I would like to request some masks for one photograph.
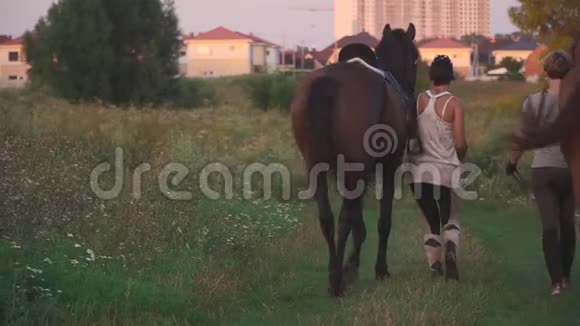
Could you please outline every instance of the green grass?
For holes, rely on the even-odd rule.
[[[344,299],[336,301],[327,297],[326,252],[311,210],[300,218],[303,222],[297,230],[278,240],[270,248],[263,248],[247,261],[233,263],[229,266],[209,266],[200,270],[192,257],[185,252],[172,254],[170,262],[161,257],[150,262],[150,267],[140,273],[134,274],[124,267],[122,259],[99,259],[87,263],[85,247],[74,248],[74,238],[62,243],[46,240],[39,240],[15,245],[6,240],[2,241],[0,252],[7,263],[1,279],[10,285],[5,296],[12,299],[12,304],[4,306],[4,313],[9,319],[25,323],[40,320],[56,323],[89,324],[95,322],[137,323],[140,317],[146,315],[150,321],[160,322],[173,321],[194,324],[199,322],[248,325],[259,324],[364,324],[385,322],[417,324],[439,324],[451,319],[453,325],[471,324],[482,318],[492,292],[489,284],[498,284],[495,278],[496,266],[478,240],[465,234],[463,264],[485,273],[466,273],[462,284],[447,284],[442,280],[432,280],[423,261],[421,241],[422,223],[415,208],[401,208],[397,210],[390,257],[392,278],[384,283],[375,282],[373,268],[376,249],[376,210],[371,208],[366,213],[370,236],[365,246],[363,264],[359,280]],[[26,267],[42,271],[41,275],[30,271]],[[51,291],[38,292],[37,286]],[[23,311],[34,316],[30,321]],[[70,264],[72,259],[78,260],[80,264]],[[52,264],[45,262],[47,257]]]
[[[421,245],[424,225],[415,205],[407,199],[397,202],[389,253],[391,279],[384,282],[374,281],[374,263],[377,247],[377,204],[369,199],[364,213],[369,237],[364,247],[360,278],[342,299],[330,299],[327,294],[327,254],[312,203],[279,200],[282,186],[274,179],[274,200],[258,200],[263,190],[259,180],[252,180],[255,192],[251,200],[240,199],[243,167],[255,162],[286,164],[299,191],[304,179],[303,166],[291,135],[288,114],[279,110],[262,111],[255,109],[241,79],[213,81],[221,105],[194,111],[141,108],[116,109],[93,103],[74,105],[29,91],[0,93],[0,324],[28,325],[45,324],[111,325],[158,324],[215,324],[238,325],[270,324],[343,325],[464,325],[575,324],[572,305],[578,297],[576,289],[557,299],[549,298],[540,244],[538,219],[526,191],[501,174],[505,157],[505,136],[515,124],[522,97],[537,86],[511,82],[495,83],[457,83],[452,90],[463,99],[467,110],[467,130],[471,151],[469,160],[484,169],[477,187],[484,201],[467,204],[461,218],[465,226],[461,249],[461,284],[450,283],[429,277]],[[89,186],[90,171],[101,162],[112,162],[117,146],[125,151],[124,187],[119,197],[109,201],[96,198]],[[210,200],[201,193],[197,177],[202,167],[215,161],[227,165],[234,174],[235,200]],[[191,201],[172,201],[159,191],[157,176],[168,163],[182,163],[191,171],[175,190],[191,191]],[[143,177],[141,199],[132,198],[132,171],[143,162],[153,166]],[[222,189],[224,183],[218,177],[209,184],[215,190]],[[112,185],[112,175],[103,178],[103,186]]]
[[[578,323],[578,319],[574,312],[580,297],[577,287],[557,298],[549,298],[548,291],[550,282],[546,270],[541,245],[541,233],[540,218],[534,207],[522,208],[502,208],[490,205],[469,207],[466,211],[464,220],[476,236],[484,240],[485,245],[500,262],[501,268],[498,275],[502,280],[502,284],[499,288],[485,322],[490,325],[570,325]],[[580,275],[577,268],[573,272],[572,280],[577,280]]]
[[[232,262],[230,266],[207,266],[201,269],[190,252],[171,253],[171,259],[161,258],[150,261],[150,267],[136,274],[123,265],[123,260],[101,258],[94,262],[87,262],[85,248],[74,248],[73,241],[60,242],[45,240],[29,242],[17,249],[7,239],[1,242],[0,253],[6,263],[0,273],[3,283],[11,285],[1,294],[12,300],[4,302],[4,315],[21,323],[33,323],[40,320],[54,324],[135,323],[222,324],[251,325],[288,324],[363,325],[387,323],[417,325],[447,324],[456,325],[484,324],[489,325],[568,325],[576,318],[570,314],[580,296],[575,289],[559,298],[550,298],[540,249],[538,224],[535,214],[521,208],[505,211],[492,206],[473,205],[467,207],[462,215],[466,229],[463,235],[460,259],[462,283],[450,283],[430,277],[423,257],[421,243],[423,224],[416,209],[409,202],[401,202],[396,211],[389,259],[392,277],[384,282],[375,282],[373,268],[376,249],[376,210],[371,202],[365,214],[369,237],[364,247],[360,278],[342,300],[330,299],[326,293],[326,256],[325,247],[310,209],[306,211],[299,229],[279,239],[270,247],[258,251],[247,261]],[[26,266],[43,271],[39,274],[27,270]],[[75,266],[70,263],[73,258],[81,262]]]

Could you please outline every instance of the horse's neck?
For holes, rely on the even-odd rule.
[[[576,110],[580,116],[580,109],[577,109],[580,98],[580,65],[577,65],[572,69],[562,81],[560,87],[560,104],[562,110],[569,109]]]
[[[576,207],[580,209],[580,151],[576,150],[580,144],[580,134],[577,133],[573,138],[567,141],[562,143],[563,150],[565,155],[573,177]]]

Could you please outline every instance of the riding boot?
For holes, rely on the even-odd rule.
[[[438,276],[443,274],[442,269],[441,257],[442,255],[441,236],[433,234],[426,234],[424,237],[424,246],[425,252],[427,259],[431,272],[434,276]]]
[[[445,248],[445,262],[446,272],[445,274],[447,279],[459,280],[459,275],[457,263],[460,235],[460,228],[458,224],[454,223],[449,223],[443,227],[443,240]]]

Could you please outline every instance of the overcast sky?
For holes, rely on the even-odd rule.
[[[331,12],[313,12],[291,11],[289,7],[303,6],[307,7],[332,6],[333,0],[176,0],[181,29],[184,33],[205,31],[220,25],[247,33],[252,32],[269,40],[282,45],[291,46],[301,44],[311,47],[323,48],[333,41],[333,17]],[[0,0],[0,34],[20,35],[24,31],[33,27],[39,17],[45,13],[53,0]],[[506,11],[509,7],[517,4],[517,0],[492,0],[492,33],[509,33],[516,30],[510,21]]]

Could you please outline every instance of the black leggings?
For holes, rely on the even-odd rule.
[[[549,274],[553,284],[561,282],[563,278],[569,279],[574,258],[576,243],[575,218],[575,206],[571,176],[568,169],[558,168],[534,168],[532,174],[533,188],[541,216],[542,220],[543,236],[543,248],[545,260]]]
[[[441,226],[445,226],[449,222],[451,210],[451,188],[425,183],[412,183],[411,188],[420,207],[429,224],[432,234],[437,235],[441,235]]]

